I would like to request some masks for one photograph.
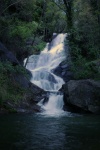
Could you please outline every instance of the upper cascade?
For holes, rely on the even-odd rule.
[[[57,91],[61,88],[64,83],[63,79],[62,79],[54,74],[53,75],[52,69],[56,68],[65,58],[64,41],[66,37],[66,33],[64,34],[59,34],[51,41],[53,42],[47,44],[45,48],[40,54],[39,56],[37,55],[31,55],[29,58],[26,68],[31,71],[32,75],[32,77],[31,82],[35,84],[46,91]],[[49,49],[49,44],[52,46]]]

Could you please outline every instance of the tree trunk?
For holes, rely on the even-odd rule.
[[[72,10],[73,0],[63,0],[64,4],[66,8],[66,12],[67,22],[67,26],[69,32],[71,30],[73,25],[72,16]]]

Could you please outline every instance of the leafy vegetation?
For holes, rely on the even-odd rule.
[[[21,87],[20,84],[18,84],[14,78],[14,75],[21,74],[26,75],[27,78],[28,76],[26,70],[22,67],[21,66],[17,66],[15,67],[9,62],[4,63],[0,62],[0,105],[2,105],[5,103],[3,102],[10,101],[14,101],[12,102],[17,103],[21,100],[23,100],[24,96],[27,92],[27,90],[26,89]]]
[[[97,0],[76,0],[74,1],[73,2],[73,14],[72,19],[73,17],[73,26],[71,30],[70,39],[69,37],[70,42],[71,54],[74,67],[72,67],[72,71],[73,70],[75,74],[75,78],[79,79],[90,78],[96,78],[100,79],[100,69],[98,65],[98,63],[100,64],[100,2]],[[98,62],[94,64],[93,61]],[[77,78],[76,76],[77,73]]]

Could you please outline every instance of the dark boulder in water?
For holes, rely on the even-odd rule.
[[[76,108],[81,108],[79,109],[83,110],[97,114],[100,114],[100,81],[96,81],[88,79],[86,80],[72,80],[67,83],[68,84],[63,85],[62,90],[64,93],[64,98],[65,104],[66,106],[70,106],[75,108],[76,105]]]

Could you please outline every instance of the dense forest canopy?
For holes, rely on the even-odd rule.
[[[9,43],[6,45],[11,45],[12,41],[16,48],[14,51],[14,52],[18,50],[19,49],[19,52],[20,54],[23,48],[26,49],[25,44],[26,41],[30,39],[30,40],[32,43],[32,47],[37,51],[43,48],[44,46],[44,41],[50,41],[52,36],[53,32],[62,32],[65,30],[66,22],[65,16],[64,14],[56,4],[51,0],[52,1],[46,0],[47,1],[42,0],[36,1],[38,0],[29,0],[31,1],[23,0],[19,1],[9,0],[5,0],[0,2],[1,3],[0,6],[1,6],[0,11],[1,16],[0,19],[1,24],[0,27],[0,36],[1,40],[5,43]],[[33,43],[35,43],[35,47],[34,48]],[[13,47],[9,48],[13,50]]]

